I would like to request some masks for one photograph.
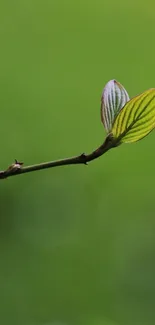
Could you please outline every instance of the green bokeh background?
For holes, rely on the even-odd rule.
[[[27,174],[0,182],[0,325],[155,325],[155,178],[154,174],[155,158],[155,132],[142,141],[131,145],[124,145],[111,151],[88,166],[68,166]],[[1,0],[0,7],[0,133],[1,148],[0,169],[6,168],[15,158],[24,161],[25,165],[72,156],[84,152],[88,153],[102,143],[105,135],[100,119],[100,100],[102,89],[108,80],[115,78],[125,86],[131,97],[151,87],[155,87],[155,2],[149,0],[145,2],[129,0],[106,1],[102,0]]]

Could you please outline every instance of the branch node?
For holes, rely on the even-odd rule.
[[[25,163],[18,161],[16,158],[15,160],[15,164],[21,166]]]
[[[81,163],[84,163],[82,164],[88,165],[87,160],[87,155],[86,157],[85,153],[82,153],[80,156]]]

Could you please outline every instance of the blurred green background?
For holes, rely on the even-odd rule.
[[[131,145],[124,145],[111,151],[88,166],[68,166],[27,174],[1,181],[0,186],[0,325],[155,325],[155,179],[154,175],[155,157],[155,132],[142,141]],[[77,0],[0,0],[0,126],[1,149],[0,168],[4,169],[13,162],[15,158],[24,161],[25,165],[77,155],[83,152],[89,153],[103,142],[105,134],[100,119],[100,101],[102,90],[108,80],[115,78],[123,84],[131,97],[151,87],[155,87],[155,3],[149,0],[145,2],[129,0],[125,1]]]

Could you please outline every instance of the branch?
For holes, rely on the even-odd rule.
[[[0,171],[0,179],[4,179],[13,176],[21,175],[22,174],[40,170],[54,167],[68,165],[79,164],[83,164],[87,165],[87,163],[95,159],[96,159],[113,147],[117,146],[116,142],[114,140],[111,135],[112,134],[109,134],[102,145],[91,153],[92,154],[85,155],[84,153],[78,156],[73,157],[54,161],[42,163],[25,167],[22,167],[23,163],[19,162],[15,159],[15,163],[10,166],[5,170],[4,171]]]

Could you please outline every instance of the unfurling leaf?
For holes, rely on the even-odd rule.
[[[124,105],[129,101],[129,97],[127,92],[123,86],[118,82],[115,80],[110,80],[106,85],[104,89],[103,90],[101,101],[101,119],[107,132],[109,133],[111,131],[113,123],[117,115]]]
[[[128,102],[126,104],[115,119],[111,132],[118,143],[128,143],[135,142],[143,138],[153,130],[155,126],[155,88],[152,88],[137,96],[133,98]]]

